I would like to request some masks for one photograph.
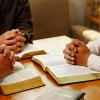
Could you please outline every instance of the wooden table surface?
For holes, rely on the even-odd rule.
[[[85,98],[84,96],[85,100],[100,100],[100,80],[91,81],[85,82],[77,83],[62,85],[58,85],[54,79],[47,73],[44,72],[41,67],[31,61],[32,60],[27,59],[27,60],[20,61],[26,66],[24,67],[29,67],[33,66],[35,72],[39,73],[41,75],[43,82],[44,80],[45,86],[33,89],[28,90],[21,92],[9,95],[6,96],[1,93],[0,94],[0,100],[34,100],[39,96],[45,92],[51,89],[52,88],[60,88],[62,87],[75,90],[82,91],[86,93]]]

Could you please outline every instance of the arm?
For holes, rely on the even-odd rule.
[[[0,40],[1,44],[5,44],[8,48],[9,46],[9,49],[15,52],[18,52],[22,50],[25,44],[26,39],[23,37],[21,32],[19,31],[21,30],[15,29],[8,31],[3,34],[0,39],[1,41],[2,39],[2,43]]]
[[[84,43],[78,40],[74,39],[73,41],[72,39],[72,42],[66,46],[65,50],[64,51],[64,57],[67,61],[68,63],[72,64],[76,64],[84,66],[88,65],[87,64],[88,57],[90,56],[91,52],[90,51]]]
[[[100,71],[100,56],[93,54],[92,54],[87,46],[84,46],[86,45],[81,43],[80,46],[79,44],[77,50],[78,48],[78,52],[75,57],[76,63],[76,64],[86,66],[90,68],[91,69],[98,71]],[[95,51],[95,49],[93,50]],[[99,48],[98,47],[98,49],[99,49]],[[96,52],[94,52],[94,53],[95,53]]]
[[[15,17],[15,28],[20,29],[22,33],[24,33],[26,38],[26,42],[30,42],[32,40],[33,34],[32,35],[33,28],[31,14],[30,12],[28,0],[18,0],[18,3]]]
[[[100,71],[100,56],[94,55],[96,54],[91,54],[90,50],[88,48],[85,44],[78,40],[74,40],[74,41],[67,46],[64,51],[64,55],[66,60],[71,64],[70,61],[74,63],[75,64],[86,66],[90,68],[91,69],[93,69],[97,71]],[[74,50],[76,47],[77,51],[78,52],[74,52],[72,49],[72,51],[69,49],[68,48],[69,45],[69,48],[72,48],[72,45],[74,45]],[[72,57],[70,55],[71,53],[68,53],[68,50],[71,52],[75,53],[74,54],[73,59],[75,60],[69,59]],[[68,58],[69,55],[70,58]],[[95,49],[94,50],[95,52]]]
[[[87,62],[87,66],[91,69],[98,71],[100,71],[100,56],[94,55],[96,54],[91,54],[88,59]]]
[[[100,55],[100,38],[97,39],[93,41],[90,41],[87,45],[87,46],[91,52],[91,53],[96,55]]]
[[[18,4],[16,10],[16,14],[14,20],[14,26],[13,28],[15,29],[6,32],[1,35],[0,38],[0,44],[4,44],[3,43],[7,45],[5,46],[7,46],[12,50],[15,52],[18,52],[22,50],[25,45],[25,43],[30,42],[32,42],[33,37],[32,30],[32,23],[31,16],[29,8],[28,0],[17,0],[18,3],[16,4]]]

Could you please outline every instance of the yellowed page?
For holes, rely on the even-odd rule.
[[[73,65],[67,64],[62,64],[62,65],[48,66],[48,69],[47,70],[56,81],[60,84],[71,83],[75,82],[79,82],[84,81],[97,79],[97,76],[96,75],[98,72],[91,70],[84,66]],[[100,76],[100,73],[99,74]]]
[[[21,58],[21,57],[27,53],[32,52],[44,50],[46,53],[50,53],[61,52],[63,51],[67,43],[69,43],[71,40],[72,39],[66,36],[57,36],[59,37],[54,37],[42,39],[36,40],[33,41],[33,44],[27,44],[22,51],[17,54],[16,55],[16,56]],[[20,58],[16,59],[19,60],[19,59]]]
[[[33,77],[40,76],[38,74],[34,73],[34,68],[25,68],[23,69],[14,71],[14,72],[2,79],[2,83],[1,81],[0,85],[5,84],[9,84],[17,82],[22,81],[33,78]]]
[[[62,52],[64,49],[67,43],[71,42],[71,38],[70,38],[66,36],[57,36],[59,37],[54,37],[48,38],[37,40],[34,41],[34,45],[35,45],[37,49],[41,49],[46,51],[47,53],[51,53]]]
[[[17,56],[21,58],[24,54],[31,52],[37,51],[38,50],[39,51],[41,49],[37,49],[37,47],[33,44],[27,44],[22,51],[16,54],[15,56]]]
[[[67,62],[64,58],[64,57],[63,53],[53,53],[49,54],[41,55],[33,56],[32,60],[40,65],[41,65],[41,66],[46,72],[45,67],[49,66],[60,65],[68,63]]]
[[[89,69],[88,67],[76,65],[72,65],[68,64],[66,60],[65,61],[63,53],[55,53],[43,55],[34,56],[32,59],[32,60],[41,65],[44,70],[50,73],[53,78],[60,84],[70,83],[73,82],[77,82],[89,80],[92,80],[97,78],[96,74],[99,74],[100,76],[100,73],[97,72]]]

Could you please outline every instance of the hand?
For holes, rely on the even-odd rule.
[[[72,42],[66,45],[66,47],[63,52],[64,53],[64,57],[67,61],[69,64],[75,64],[75,52],[76,54],[78,50],[77,49],[75,45],[74,46],[74,41],[76,40],[72,40]]]
[[[64,51],[64,57],[68,62],[70,64],[76,64],[86,66],[87,65],[87,61],[90,54],[91,54],[89,49],[86,47],[84,43],[78,40],[74,39],[70,44],[66,45],[66,47]]]
[[[22,50],[25,44],[24,43],[26,40],[23,36],[21,31],[18,29],[13,30],[15,29],[12,30],[8,32],[10,33],[8,34],[4,37],[5,41],[4,39],[4,44],[8,46],[10,50],[13,50],[14,52],[18,52]]]
[[[4,45],[0,45],[0,78],[1,78],[11,73],[13,68],[14,60],[14,53],[9,50],[9,48],[8,48],[3,44]]]
[[[75,64],[82,65],[83,66],[87,66],[87,62],[89,57],[91,53],[87,46],[82,42],[78,40],[77,39],[74,43],[77,48],[78,52],[76,53],[75,54]]]

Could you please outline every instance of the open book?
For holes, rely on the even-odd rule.
[[[16,54],[15,57],[16,60],[24,59],[29,58],[35,55],[45,54],[46,52],[43,50],[35,48],[37,47],[33,44],[27,44],[22,51]]]
[[[14,72],[3,78],[0,83],[0,88],[3,94],[8,95],[6,94],[10,94],[21,91],[33,88],[43,86],[44,84],[41,79],[40,77],[41,76],[36,73],[34,73],[34,68],[30,67],[28,68],[24,68],[24,66],[20,63],[17,62],[14,66],[15,68]]]
[[[35,56],[31,59],[42,67],[44,71],[48,72],[57,82],[59,84],[63,84],[77,82],[86,81],[91,80],[100,79],[100,72],[97,72],[92,70],[87,67],[83,66],[73,65],[68,64],[66,60],[64,58],[63,53],[58,53],[60,54],[54,53],[56,54],[48,54]]]
[[[18,60],[23,59],[31,57],[35,55],[46,54],[47,53],[62,52],[64,49],[66,44],[70,42],[71,40],[69,37],[65,36],[60,36],[56,37],[46,38],[44,39],[34,40],[33,44],[27,44],[23,50],[17,54],[16,55],[15,57],[17,61]],[[57,49],[56,47],[57,44]]]
[[[69,89],[63,88],[60,87],[60,88],[51,89],[47,91],[38,97],[36,100],[84,100],[84,95],[86,94],[82,92]]]

